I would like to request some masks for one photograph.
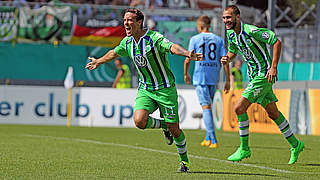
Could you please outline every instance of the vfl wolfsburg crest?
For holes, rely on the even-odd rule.
[[[263,32],[262,34],[262,38],[266,40],[269,39],[270,36],[268,32]]]
[[[137,66],[138,65],[140,67],[145,67],[147,64],[147,59],[143,56],[139,54],[138,53],[135,57],[134,55],[134,60]]]

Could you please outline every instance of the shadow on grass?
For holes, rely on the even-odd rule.
[[[281,150],[286,149],[287,150],[291,150],[287,147],[274,147],[268,146],[270,147],[266,146],[250,146],[251,149],[270,149]],[[240,146],[227,146],[229,145],[223,147],[229,148],[233,148],[236,149]]]
[[[305,164],[305,166],[320,166],[320,164]]]
[[[193,172],[189,172],[187,173],[196,174],[218,174],[233,175],[249,176],[258,176],[273,177],[279,177],[276,175],[267,174],[251,173],[240,173],[224,172],[218,172],[202,171],[195,171]]]

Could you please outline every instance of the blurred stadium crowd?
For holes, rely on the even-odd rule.
[[[173,1],[165,0],[10,0],[6,0],[7,5],[13,5],[17,7],[26,6],[30,6],[35,9],[39,8],[43,5],[48,3],[56,5],[57,4],[63,4],[61,3],[80,5],[86,7],[90,6],[91,5],[105,5],[124,6],[129,6],[133,7],[144,8],[152,10],[155,8],[163,7],[168,8],[190,8],[191,6],[191,1],[189,0],[178,0],[180,1],[172,0]]]

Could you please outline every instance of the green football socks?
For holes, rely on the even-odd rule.
[[[145,128],[147,129],[149,128],[154,129],[158,128],[157,129],[161,128],[163,129],[167,129],[167,126],[164,120],[162,119],[157,119],[149,116],[148,119],[148,120],[147,124]]]
[[[237,115],[237,116],[239,123],[239,131],[241,144],[240,147],[246,150],[250,149],[249,148],[249,121],[247,113],[243,113],[245,114]]]
[[[276,120],[273,121],[276,123],[284,137],[285,137],[291,146],[292,147],[294,148],[297,147],[298,143],[298,141],[294,135],[287,120],[285,118],[281,112],[280,115]]]
[[[187,152],[186,139],[183,131],[181,129],[181,133],[180,136],[176,138],[174,136],[174,141],[178,151],[179,157],[179,161],[181,162],[185,162],[188,166],[190,162],[189,161],[187,154]]]

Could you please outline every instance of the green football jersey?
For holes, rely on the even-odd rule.
[[[259,28],[255,26],[241,23],[241,31],[239,35],[236,34],[234,30],[227,30],[228,45],[228,51],[236,55],[239,51],[241,55],[247,66],[247,72],[250,80],[252,80],[256,75],[261,76],[265,75],[271,66],[272,62],[269,52],[267,48],[267,44],[273,45],[277,40],[274,32],[268,29],[264,28]]]
[[[174,76],[169,67],[168,56],[166,54],[170,52],[170,48],[174,43],[165,38],[163,35],[155,31],[147,30],[146,34],[139,39],[139,42],[136,42],[132,36],[124,38],[121,42],[114,50],[118,55],[125,57],[129,57],[133,62],[139,75],[139,88],[143,88],[149,90],[156,90],[174,85],[175,81]]]

